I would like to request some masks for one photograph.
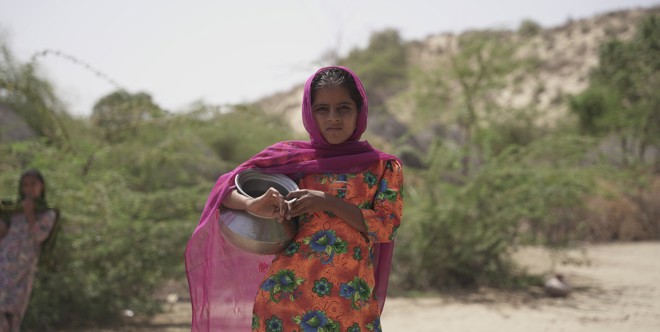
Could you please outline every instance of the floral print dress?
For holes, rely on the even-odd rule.
[[[19,331],[21,321],[26,310],[32,289],[32,285],[42,244],[49,237],[58,216],[54,210],[48,210],[36,215],[36,223],[32,231],[28,231],[28,221],[24,213],[11,215],[11,225],[5,237],[0,240],[0,331]]]
[[[300,180],[299,187],[329,193],[360,208],[367,227],[367,233],[361,233],[344,221],[328,212],[311,213],[300,217],[298,233],[290,245],[274,259],[258,291],[253,310],[252,331],[278,332],[283,331],[346,331],[350,332],[365,331],[380,331],[380,309],[373,290],[375,282],[372,247],[374,243],[389,242],[394,239],[401,220],[403,204],[403,178],[401,165],[395,161],[379,161],[372,167],[358,174],[309,174]]]

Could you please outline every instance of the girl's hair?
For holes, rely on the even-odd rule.
[[[347,89],[351,97],[356,104],[358,111],[362,108],[363,101],[354,78],[350,73],[340,68],[333,67],[316,74],[311,83],[312,95],[312,102],[313,104],[314,95],[313,91],[325,88],[331,88],[342,87]]]
[[[43,187],[40,198],[45,201],[46,197],[45,198],[46,188],[46,184],[44,178],[40,172],[36,169],[32,169],[25,171],[20,177],[18,189],[20,201],[25,199],[25,193],[23,193],[22,188],[22,183],[25,177],[31,176],[35,178],[40,181],[43,185]]]

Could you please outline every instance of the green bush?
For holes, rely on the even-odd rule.
[[[575,167],[587,161],[587,152],[595,145],[592,140],[576,137],[548,137],[524,147],[512,146],[480,169],[476,175],[463,185],[456,186],[445,183],[437,174],[443,172],[439,166],[443,163],[435,163],[423,176],[425,181],[416,184],[416,190],[409,190],[405,213],[407,226],[400,233],[401,240],[395,269],[399,275],[396,286],[402,289],[441,289],[458,286],[463,287],[476,285],[515,286],[515,271],[509,255],[516,246],[522,244],[537,244],[554,247],[568,246],[575,240],[581,225],[577,216],[581,211],[584,196],[591,192],[595,176],[601,172],[600,166]]]
[[[518,33],[526,37],[530,37],[538,35],[543,29],[540,24],[530,19],[524,19],[520,24],[518,29]]]
[[[599,66],[592,70],[589,87],[583,92],[572,98],[571,109],[579,118],[579,123],[584,132],[603,135],[614,135],[619,139],[623,165],[627,165],[631,162],[643,163],[647,161],[647,152],[660,145],[660,96],[660,81],[657,76],[660,71],[660,62],[657,55],[660,50],[660,15],[651,15],[640,22],[634,37],[628,41],[610,40],[601,45],[599,56]],[[660,165],[660,159],[656,155],[655,160],[656,166]]]
[[[166,280],[184,278],[183,256],[185,245],[196,224],[208,194],[218,176],[271,143],[288,138],[284,128],[257,110],[239,108],[228,114],[211,114],[202,121],[195,114],[165,115],[157,122],[142,123],[131,139],[109,143],[96,135],[86,121],[71,122],[71,131],[80,134],[64,149],[46,139],[0,144],[0,180],[2,197],[14,198],[19,174],[26,168],[39,168],[47,180],[49,203],[61,209],[60,231],[52,252],[46,253],[39,266],[31,302],[23,325],[26,330],[44,331],[59,328],[91,325],[98,326],[119,322],[121,310],[129,309],[140,315],[149,315],[159,311],[159,304],[154,297],[155,290]],[[231,160],[222,160],[223,148],[213,145],[220,140],[235,148]],[[247,117],[257,128],[270,128],[248,136]]]

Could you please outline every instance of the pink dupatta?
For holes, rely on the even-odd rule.
[[[186,270],[189,284],[192,308],[192,331],[249,331],[251,327],[252,310],[257,290],[274,256],[262,256],[240,251],[224,240],[219,230],[218,209],[222,201],[234,188],[234,179],[237,174],[249,168],[259,168],[262,172],[286,174],[294,178],[310,173],[359,173],[380,160],[398,160],[398,158],[375,149],[367,142],[359,140],[367,125],[367,97],[359,78],[349,69],[341,67],[353,76],[363,100],[363,105],[359,113],[355,132],[346,142],[336,145],[328,144],[322,136],[314,121],[311,109],[311,83],[316,74],[333,67],[327,67],[319,70],[306,81],[302,106],[303,123],[310,136],[310,141],[288,141],[274,144],[218,179],[209,196],[199,222],[187,245],[185,255]],[[374,244],[375,292],[382,312],[385,300],[393,250],[393,243]]]

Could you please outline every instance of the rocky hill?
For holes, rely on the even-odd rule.
[[[516,31],[501,31],[507,40],[516,42],[517,47],[516,56],[534,58],[536,62],[533,70],[511,73],[508,84],[499,91],[497,98],[498,104],[516,108],[533,107],[537,113],[536,124],[551,126],[568,114],[568,106],[565,96],[582,92],[589,82],[589,71],[598,64],[598,55],[600,44],[613,38],[626,40],[633,36],[637,23],[646,16],[660,13],[660,6],[651,8],[626,10],[607,13],[584,19],[570,20],[560,26],[545,28],[535,26],[533,22],[521,23],[521,27]],[[446,65],[447,59],[459,50],[457,41],[462,36],[476,31],[466,31],[460,34],[444,33],[428,36],[426,39],[406,42],[408,67],[424,71]],[[303,90],[302,84],[288,91],[277,93],[259,100],[256,104],[266,112],[286,118],[293,131],[305,133],[300,118],[300,106]],[[414,124],[414,105],[405,98],[407,91],[403,90],[391,96],[387,103],[391,105],[399,122],[408,127]]]

